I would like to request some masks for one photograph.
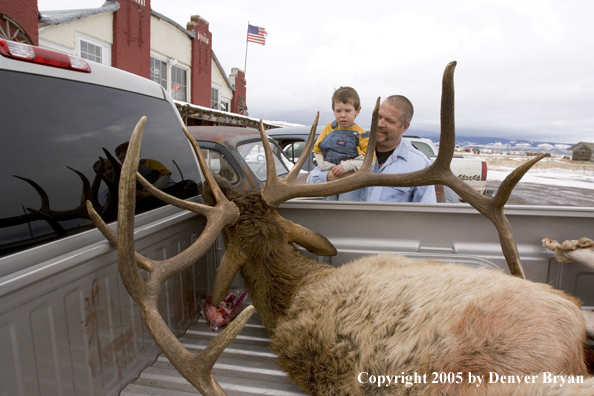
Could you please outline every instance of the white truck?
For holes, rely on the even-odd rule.
[[[181,130],[182,121],[170,97],[158,84],[125,72],[53,52],[0,40],[0,84],[3,94],[0,107],[2,144],[0,148],[0,315],[0,394],[13,396],[58,395],[162,395],[185,396],[196,393],[161,354],[142,321],[139,310],[123,286],[119,276],[116,253],[82,210],[81,200],[90,200],[114,230],[113,203],[117,190],[112,186],[118,172],[117,160],[107,155],[128,139],[135,124],[142,115],[150,117],[144,132],[142,157],[156,160],[171,171],[171,194],[194,201],[200,201],[201,174],[189,144]],[[325,235],[339,251],[336,257],[319,259],[337,266],[360,256],[384,252],[507,270],[497,234],[491,223],[468,204],[404,204],[294,200],[282,204],[278,211],[285,218]],[[594,306],[594,270],[577,263],[561,263],[540,243],[543,237],[561,240],[590,236],[594,227],[593,208],[520,206],[506,208],[506,215],[512,226],[528,280],[550,284],[581,299],[586,309]],[[277,366],[263,327],[255,320],[249,323],[238,338],[225,350],[214,367],[214,375],[228,395],[303,395]],[[220,237],[201,260],[163,284],[158,308],[172,330],[192,352],[203,350],[214,335],[199,315],[201,300],[211,293],[214,276],[224,247]],[[138,252],[149,258],[164,259],[185,250],[201,233],[205,226],[205,218],[147,198],[139,198],[134,237]],[[351,225],[358,224],[355,236]],[[240,278],[233,286],[241,288]]]

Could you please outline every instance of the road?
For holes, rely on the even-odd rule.
[[[539,205],[562,206],[571,206],[594,207],[594,190],[590,189],[586,189],[547,185],[531,183],[524,183],[520,182],[514,189],[507,204],[512,205]],[[496,181],[487,182],[487,188],[495,190],[499,187],[500,182]]]

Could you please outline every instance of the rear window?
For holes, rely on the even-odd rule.
[[[424,155],[428,157],[435,156],[435,152],[434,154],[432,147],[427,144],[422,142],[416,141],[411,141],[413,142],[409,142],[418,150],[421,151]]]
[[[3,96],[0,108],[0,131],[2,142],[0,148],[0,257],[11,253],[92,228],[84,207],[84,200],[91,200],[107,222],[115,221],[117,191],[108,187],[113,181],[116,186],[119,164],[115,148],[129,140],[134,127],[142,115],[146,115],[148,119],[143,136],[140,171],[156,186],[182,198],[195,197],[200,176],[190,145],[181,130],[181,126],[174,109],[167,101],[115,89],[84,83],[0,70],[0,84]],[[153,209],[163,204],[138,188],[137,213]]]

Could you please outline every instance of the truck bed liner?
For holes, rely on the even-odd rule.
[[[257,317],[252,317],[240,334],[222,353],[213,369],[213,375],[229,396],[252,395],[268,395],[289,396],[306,395],[295,385],[289,382],[286,375],[275,363],[276,356],[270,349],[270,340],[264,328]],[[161,354],[154,363],[143,371],[140,377],[124,388],[120,395],[125,396],[152,395],[157,396],[186,396],[199,393],[178,373],[165,356]],[[204,349],[217,334],[211,331],[208,323],[201,317],[196,324],[192,325],[180,340],[188,350],[197,353]]]

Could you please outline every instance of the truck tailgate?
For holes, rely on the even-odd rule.
[[[252,395],[272,395],[287,396],[306,395],[295,385],[289,382],[286,375],[275,363],[276,357],[270,349],[270,341],[264,328],[257,317],[252,317],[240,334],[223,352],[212,370],[215,378],[229,396]],[[200,393],[183,378],[171,364],[165,356],[161,354],[154,363],[143,371],[138,379],[126,386],[119,396],[136,396],[141,395],[166,396],[180,396]],[[180,340],[188,350],[197,353],[203,350],[218,333],[213,333],[204,319],[200,318],[197,323],[190,327]]]

